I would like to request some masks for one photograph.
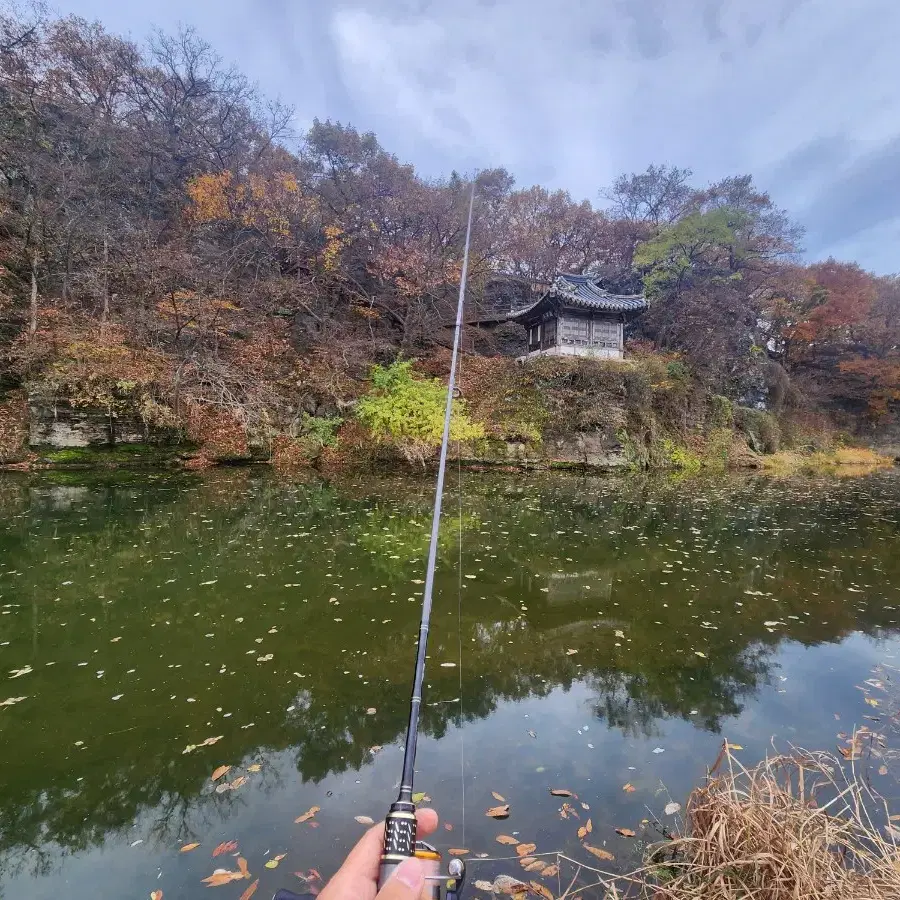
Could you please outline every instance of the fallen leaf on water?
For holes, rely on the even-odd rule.
[[[592,823],[591,819],[588,819],[584,826],[580,827],[577,832],[579,839],[583,839],[592,832]]]
[[[423,802],[431,802],[431,798],[424,792],[417,792],[412,794],[412,801],[417,804]]]
[[[366,714],[369,715],[375,715],[377,711],[377,709],[373,707],[366,709]]]
[[[163,900],[163,890],[156,890],[150,893],[150,900]]]
[[[500,806],[490,808],[486,811],[485,815],[490,817],[499,819],[508,817],[510,813],[510,804],[505,804]]]
[[[491,793],[494,799],[498,801],[498,802],[505,803],[505,797],[494,791],[491,792]]]
[[[248,869],[248,864],[246,859],[242,857],[238,857],[237,862],[238,868],[243,878],[250,880],[251,875]]]
[[[614,855],[603,849],[592,846],[587,844],[583,844],[584,848],[590,853],[601,860],[611,861],[615,859]]]
[[[238,847],[238,843],[234,839],[229,841],[223,842],[215,848],[212,854],[213,857],[217,857],[224,854],[234,852]]]
[[[577,654],[578,651],[575,649],[570,649],[572,648],[568,649],[567,648],[566,655],[569,655],[568,656]]]
[[[744,750],[743,746],[739,744],[730,743],[726,743],[726,748],[729,750]]]
[[[222,765],[214,770],[211,776],[211,781],[216,781],[220,778],[227,774],[231,769],[231,765]]]
[[[881,765],[878,770],[879,775],[887,775],[888,773],[888,767],[884,765]]]
[[[542,874],[543,877],[552,877],[558,874],[559,868],[555,863],[545,868]]]
[[[536,734],[533,730],[529,729],[527,732],[528,735],[533,738],[536,739],[537,735]]]
[[[181,847],[179,852],[184,853],[189,852],[195,849],[200,846],[200,842],[193,842],[185,845]]]
[[[233,789],[232,784],[227,782],[223,782],[216,785],[215,792],[218,794],[222,794],[229,791]]]
[[[524,844],[519,844],[516,848],[517,855],[522,856],[528,856],[536,850],[536,844],[532,843]]]
[[[695,655],[702,658],[707,658],[706,654],[704,652],[698,651],[694,651]]]
[[[664,811],[666,815],[673,815],[680,811],[681,807],[680,803],[674,802],[669,802],[666,806]]]
[[[470,853],[470,850],[465,848],[450,848],[448,851],[449,854],[455,856],[461,856]]]
[[[508,835],[502,834],[496,837],[496,842],[506,845],[517,845],[520,841],[516,838]]]
[[[300,816],[295,820],[295,824],[299,824],[307,822],[311,819],[320,811],[320,807],[316,806],[313,806],[306,812]]]
[[[246,890],[241,894],[240,900],[249,900],[255,893],[258,887],[259,879],[257,879],[248,886]]]
[[[636,788],[630,783],[626,783],[621,790],[628,793],[635,792]]]
[[[554,900],[553,894],[543,885],[533,880],[530,882],[530,886],[533,892],[549,900]]]
[[[259,764],[253,764],[247,767],[247,771],[253,773],[257,773],[261,770],[262,766]]]
[[[477,880],[473,883],[475,887],[480,890],[493,893],[494,883],[484,880]]]
[[[218,869],[211,875],[201,881],[211,887],[224,885],[236,880],[242,880],[243,876],[240,872],[236,872],[222,869]]]
[[[879,702],[877,699],[866,697],[865,702],[869,705],[875,707],[879,707]]]
[[[231,789],[234,790],[240,787],[248,781],[248,776],[239,776],[231,781],[230,784]]]
[[[634,837],[636,833],[632,830],[627,828],[616,828],[615,831],[619,834],[624,837]]]
[[[525,871],[530,872],[542,872],[546,867],[546,863],[539,859],[530,858],[531,862],[525,867]]]
[[[571,791],[564,789],[550,789],[550,794],[554,796],[565,797],[571,797],[574,795]]]
[[[210,737],[198,744],[190,744],[182,751],[182,755],[190,753],[199,748],[212,745],[220,741],[223,737],[221,734],[220,736]]]
[[[370,826],[374,824],[374,821],[371,817],[363,815],[353,817],[355,821],[362,825]]]
[[[273,869],[277,867],[281,861],[285,858],[286,854],[280,854],[268,860],[265,864],[265,867],[269,869]]]

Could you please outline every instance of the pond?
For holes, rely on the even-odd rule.
[[[169,900],[206,896],[205,876],[236,864],[232,855],[211,856],[217,845],[234,840],[265,898],[280,886],[302,890],[301,874],[314,868],[327,877],[364,828],[354,817],[382,818],[398,786],[433,486],[430,477],[298,483],[258,470],[218,470],[204,475],[0,476],[0,735],[0,894],[18,898],[146,897],[157,889]],[[592,819],[591,844],[613,854],[623,869],[639,858],[641,842],[659,836],[641,824],[674,800],[683,804],[727,739],[748,764],[789,743],[833,751],[838,733],[879,718],[866,679],[900,664],[900,473],[892,471],[862,478],[776,481],[747,477],[684,481],[463,474],[461,493],[450,483],[441,540],[417,783],[443,817],[436,844],[495,856],[510,855],[495,839],[503,833],[587,860],[576,830]],[[473,880],[519,869],[512,863],[480,862],[469,867]],[[504,822],[485,816],[497,793],[512,807]],[[216,888],[212,896],[238,899],[247,881]],[[213,784],[212,771],[227,764],[233,768]],[[299,825],[294,820],[316,805],[321,810]],[[578,795],[564,801],[551,788]]]

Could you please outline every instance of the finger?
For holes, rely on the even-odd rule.
[[[385,886],[377,895],[376,900],[420,900],[425,883],[426,864],[416,858],[408,858],[399,865]]]
[[[379,863],[384,834],[384,821],[368,830],[352,850],[341,867],[320,894],[320,900],[344,900],[349,897],[355,900],[371,900],[375,897]],[[432,809],[417,810],[417,835],[426,836],[436,830],[438,823],[438,814]]]

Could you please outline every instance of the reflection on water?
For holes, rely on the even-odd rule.
[[[282,483],[263,472],[221,471],[202,477],[141,475],[136,481],[0,479],[0,667],[8,676],[0,716],[0,882],[11,897],[145,896],[160,887],[168,899],[201,896],[215,844],[235,838],[264,891],[299,884],[291,873],[314,866],[328,872],[361,830],[354,815],[381,816],[396,791],[433,486],[426,480],[359,481],[340,485]],[[873,663],[896,655],[900,478],[893,472],[859,480],[770,482],[759,480],[669,483],[604,479],[465,477],[461,507],[463,579],[458,579],[459,527],[453,498],[442,537],[418,778],[453,829],[440,843],[492,852],[496,833],[516,830],[545,849],[578,848],[574,825],[560,819],[546,788],[564,786],[590,802],[596,837],[625,860],[631,850],[613,831],[661,808],[660,781],[681,800],[727,733],[751,759],[763,753],[770,738],[831,747],[838,716],[849,728],[863,716],[855,687]],[[220,764],[261,766],[239,790],[216,793],[209,773]],[[512,802],[513,814],[501,829],[483,815],[495,790]],[[310,805],[320,805],[316,828],[292,823]],[[278,870],[264,869],[265,854],[288,853]],[[465,757],[465,809],[460,787],[460,753]],[[189,841],[202,842],[191,854],[176,852]]]

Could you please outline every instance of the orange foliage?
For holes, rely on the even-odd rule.
[[[838,262],[830,258],[828,261],[809,266],[807,281],[812,308],[790,331],[791,340],[809,343],[825,339],[833,340],[849,333],[850,327],[862,323],[877,297],[875,279],[855,264]]]
[[[191,204],[187,211],[189,220],[198,224],[232,223],[254,228],[278,237],[289,236],[292,223],[304,223],[315,208],[315,202],[301,193],[298,181],[292,173],[279,171],[266,175],[251,172],[245,183],[236,181],[232,173],[227,171],[217,174],[204,174],[192,179],[187,188]]]

